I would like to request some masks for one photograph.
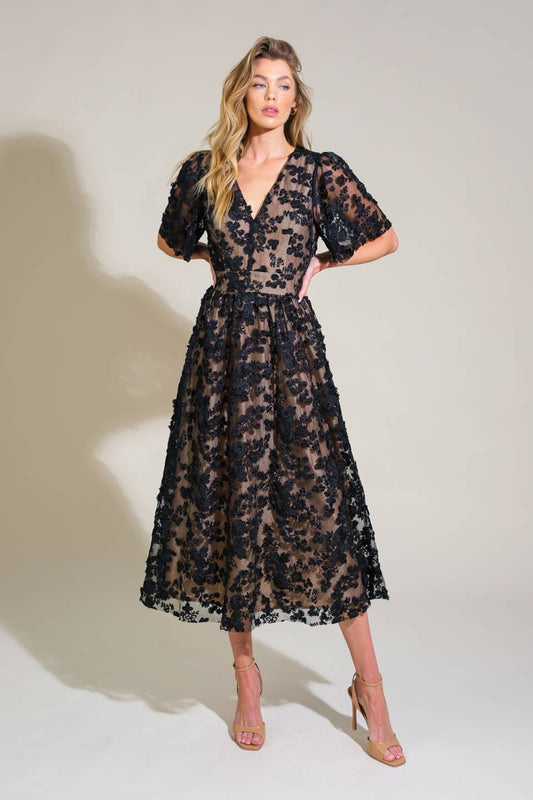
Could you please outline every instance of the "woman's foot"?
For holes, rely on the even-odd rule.
[[[234,671],[238,685],[237,702],[235,721],[238,725],[254,726],[263,723],[260,704],[261,678],[255,663],[252,669],[241,671]],[[257,745],[262,744],[263,738],[260,734],[250,731],[241,731],[236,734],[237,740],[243,743]],[[240,668],[246,666],[250,663],[250,657],[246,656],[241,659],[235,659],[235,666]]]
[[[357,697],[366,713],[370,741],[388,742],[394,735],[390,722],[389,715],[382,685],[370,687],[362,683],[357,674],[355,681]],[[403,751],[401,745],[393,745],[384,752],[384,759],[392,761],[403,756]],[[369,682],[376,682],[380,678],[375,678]],[[365,677],[364,680],[371,680]]]

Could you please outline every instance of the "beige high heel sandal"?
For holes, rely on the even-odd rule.
[[[392,738],[386,742],[379,742],[370,740],[367,736],[368,746],[368,754],[377,760],[389,766],[396,767],[405,763],[407,758],[403,755],[399,758],[388,760],[384,758],[385,751],[392,746],[397,745],[401,745],[394,733]],[[376,683],[367,682],[354,672],[351,685],[347,689],[352,702],[352,729],[357,729],[357,709],[361,712],[368,727],[367,716],[365,710],[358,699],[355,684],[356,677],[363,684],[369,686],[380,686],[383,682],[382,678]]]
[[[238,724],[234,720],[233,725],[233,732],[236,743],[243,749],[252,750],[257,750],[261,748],[265,740],[265,723],[263,722],[255,726],[247,726]],[[242,742],[237,739],[237,733],[242,732],[243,731],[250,731],[258,734],[262,736],[262,741],[258,744],[246,743]],[[260,679],[260,694],[262,694],[263,688],[263,683],[260,669],[253,656],[248,666],[237,668],[234,661],[232,666],[236,672],[244,671],[250,669],[255,663]],[[238,681],[237,683],[237,694],[239,690]]]

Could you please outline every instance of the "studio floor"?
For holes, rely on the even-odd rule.
[[[393,770],[368,757],[362,747],[367,732],[362,718],[357,731],[352,732],[350,703],[346,689],[354,670],[338,625],[313,627],[287,622],[261,626],[254,631],[254,652],[264,678],[262,705],[267,734],[264,747],[255,753],[239,749],[230,737],[236,694],[228,636],[213,623],[188,624],[133,602],[127,612],[109,609],[102,621],[103,636],[84,636],[69,644],[68,631],[47,621],[48,640],[21,641],[15,630],[2,633],[2,795],[5,800],[121,799],[138,800],[265,798],[398,798],[421,799],[530,797],[531,777],[527,774],[531,705],[531,619],[529,598],[455,598],[402,596],[372,602],[369,619],[393,726],[404,748],[407,764]]]

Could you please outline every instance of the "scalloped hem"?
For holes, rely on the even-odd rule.
[[[330,609],[325,608],[321,609],[271,609],[255,613],[251,618],[251,631],[261,625],[279,622],[296,622],[306,624],[310,626],[333,624],[353,618],[367,611],[372,601],[378,599],[390,600],[389,593],[385,589],[381,592],[377,592],[346,612],[336,616],[332,614]],[[236,627],[217,605],[206,606],[196,601],[184,600],[177,598],[163,598],[152,594],[148,596],[141,590],[140,601],[145,607],[171,614],[184,622],[199,623],[205,622],[218,623],[221,630],[227,631],[244,632],[244,627]]]

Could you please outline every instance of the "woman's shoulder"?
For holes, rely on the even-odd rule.
[[[321,151],[306,147],[302,145],[297,145],[296,148],[303,157],[306,164],[321,167],[325,171],[336,168],[350,169],[348,164],[342,156],[336,152],[329,150]],[[192,151],[182,160],[182,164],[186,171],[192,175],[199,177],[208,171],[211,161],[212,149],[197,149]]]
[[[198,149],[191,152],[183,158],[182,163],[183,167],[194,172],[200,171],[208,165],[211,153],[211,150],[205,149]]]
[[[337,152],[330,150],[318,150],[302,147],[301,149],[305,159],[304,164],[307,170],[311,170],[313,174],[313,181],[330,180],[342,180],[342,176],[353,176],[352,169],[347,161]]]
[[[296,149],[308,159],[320,164],[331,165],[341,163],[346,163],[342,156],[335,152],[331,151],[321,151],[308,148],[302,145],[297,145]],[[212,151],[210,149],[198,149],[191,152],[184,158],[182,163],[192,167],[203,167],[209,165]]]
[[[331,163],[344,162],[344,160],[341,155],[333,151],[322,151],[316,150],[302,146],[300,146],[300,150],[312,160],[318,163],[331,164]]]

